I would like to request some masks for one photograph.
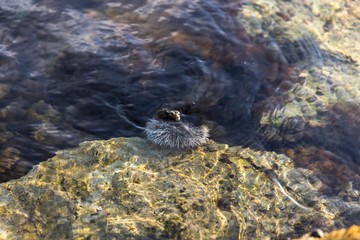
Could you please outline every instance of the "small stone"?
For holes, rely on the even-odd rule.
[[[318,98],[314,95],[306,99],[307,101],[311,103],[311,102],[315,102],[317,99]]]
[[[0,99],[3,99],[10,91],[10,86],[7,84],[0,84]]]

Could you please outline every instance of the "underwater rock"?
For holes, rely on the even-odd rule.
[[[131,239],[279,239],[299,237],[315,228],[319,228],[325,231],[331,230],[333,226],[346,227],[340,215],[359,211],[359,206],[345,201],[336,195],[331,197],[320,194],[321,183],[311,171],[301,168],[295,169],[292,160],[286,156],[269,152],[261,152],[239,147],[230,147],[211,141],[206,145],[196,150],[183,151],[157,147],[146,140],[138,138],[118,138],[108,140],[85,142],[76,148],[58,152],[55,157],[39,164],[25,177],[0,184],[0,231],[2,239],[109,239],[114,238]],[[288,193],[300,203],[307,206],[309,210],[301,209],[280,192],[278,188],[261,169],[272,169]]]
[[[279,153],[284,153],[293,159],[296,165],[313,171],[325,186],[321,189],[328,194],[336,194],[349,184],[358,190],[360,186],[360,150],[359,128],[360,120],[360,83],[359,79],[360,69],[360,53],[358,48],[360,19],[358,18],[359,8],[358,4],[350,1],[346,4],[341,4],[337,1],[308,1],[250,0],[243,5],[239,12],[240,22],[250,36],[264,36],[275,41],[289,64],[289,80],[280,84],[278,89],[271,95],[254,103],[254,114],[260,123],[259,134],[264,140],[265,149]]]
[[[0,99],[4,98],[10,91],[10,86],[6,84],[0,84]]]

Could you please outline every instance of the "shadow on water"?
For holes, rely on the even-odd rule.
[[[360,132],[359,106],[349,103],[341,103],[329,106],[318,117],[322,125],[313,125],[300,117],[287,119],[277,133],[281,140],[266,137],[266,132],[259,131],[261,115],[265,112],[274,112],[286,102],[289,90],[296,84],[304,84],[295,66],[300,62],[322,64],[324,55],[312,37],[292,41],[276,41],[259,36],[252,38],[237,21],[237,10],[242,7],[234,1],[122,1],[118,4],[107,1],[89,1],[85,4],[73,1],[50,1],[35,1],[39,9],[18,12],[0,8],[0,69],[4,72],[0,76],[0,128],[2,132],[0,162],[1,182],[22,176],[35,164],[45,160],[54,154],[56,150],[72,147],[85,140],[127,136],[144,136],[142,132],[132,126],[119,115],[125,116],[136,125],[143,126],[159,108],[166,106],[196,117],[211,127],[211,138],[228,144],[282,152],[293,158],[299,166],[311,168],[320,172],[335,172],[336,180],[322,179],[331,186],[340,186],[351,178],[356,184],[360,181],[355,169],[359,169],[359,140],[356,134]]]

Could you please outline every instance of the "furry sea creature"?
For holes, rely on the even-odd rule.
[[[147,139],[156,144],[161,146],[180,149],[185,148],[191,148],[196,147],[205,143],[209,136],[209,129],[204,125],[197,127],[192,125],[192,124],[180,121],[168,121],[153,119],[151,119],[146,123],[145,132]]]
[[[153,118],[149,119],[146,124],[145,128],[137,125],[129,120],[123,112],[120,106],[114,106],[110,104],[105,101],[103,101],[105,105],[111,108],[116,110],[119,116],[126,122],[132,126],[136,128],[144,131],[147,139],[156,144],[160,146],[166,147],[183,149],[186,148],[193,148],[205,144],[209,136],[209,128],[204,125],[196,126],[190,123],[181,120],[181,113],[176,110],[170,110],[166,108],[162,108],[156,112]]]

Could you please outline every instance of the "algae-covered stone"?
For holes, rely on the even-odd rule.
[[[320,194],[321,183],[309,170],[295,169],[291,160],[283,155],[256,151],[239,147],[229,147],[211,142],[199,149],[183,151],[159,148],[140,138],[120,138],[104,141],[85,142],[77,148],[60,152],[50,160],[41,163],[26,176],[0,185],[0,234],[5,239],[174,239],[270,239],[300,236],[316,227],[326,230],[334,225],[345,226],[338,217],[346,212],[354,212],[360,208],[345,202],[338,197],[329,198]],[[308,207],[308,210],[300,208],[287,198],[262,170],[272,168],[277,174],[281,183],[288,189],[288,193],[300,203]]]

